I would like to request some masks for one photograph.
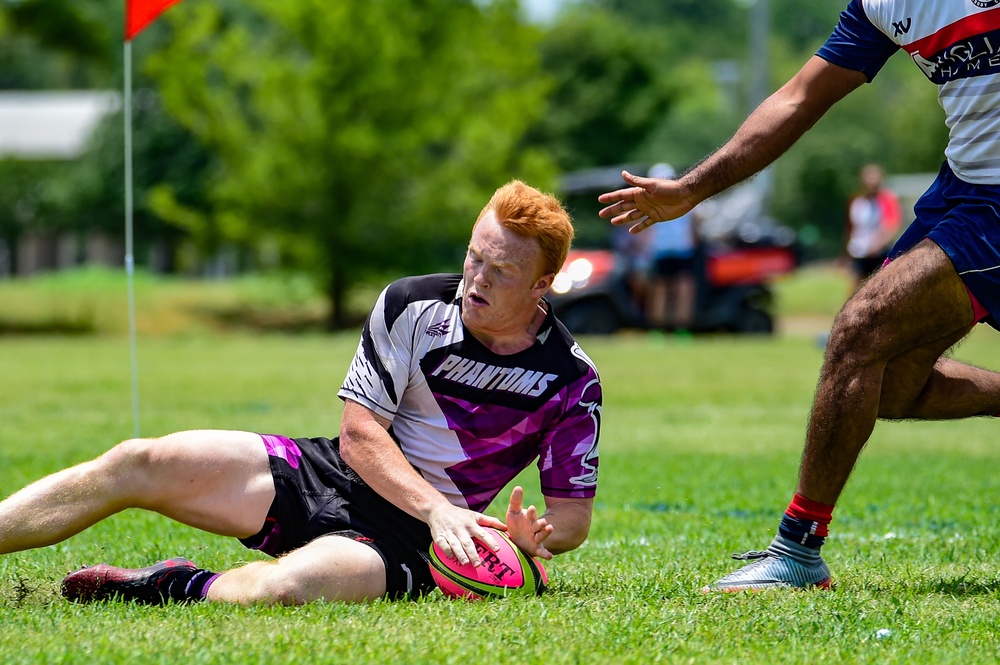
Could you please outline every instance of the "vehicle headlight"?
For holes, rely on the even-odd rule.
[[[567,272],[573,283],[574,287],[581,287],[585,285],[593,273],[593,265],[590,260],[583,258],[578,258],[571,262],[567,267]]]
[[[564,271],[560,271],[555,277],[552,284],[551,289],[555,294],[565,294],[572,288],[573,284],[572,278]]]
[[[566,267],[555,276],[551,289],[555,294],[565,294],[571,290],[585,287],[593,273],[593,265],[590,260],[583,258],[578,258],[569,263]]]

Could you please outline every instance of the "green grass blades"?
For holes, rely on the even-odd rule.
[[[204,604],[152,608],[123,604],[73,605],[58,597],[58,583],[68,570],[102,561],[136,567],[170,556],[186,556],[205,568],[221,569],[260,558],[230,539],[207,535],[140,511],[124,512],[57,546],[0,557],[0,661],[30,663],[466,663],[479,659],[513,663],[791,662],[959,663],[996,661],[1000,606],[1000,549],[997,488],[999,422],[986,418],[950,423],[879,423],[835,514],[826,553],[836,590],[703,596],[698,589],[736,567],[729,554],[766,546],[794,489],[802,437],[823,353],[810,334],[754,339],[715,336],[678,339],[638,334],[580,340],[602,371],[605,389],[599,490],[591,536],[583,547],[545,563],[551,579],[546,595],[477,603],[449,601],[437,592],[419,601],[349,606],[324,602],[302,607],[238,607]],[[341,408],[335,394],[358,342],[356,332],[337,335],[200,335],[139,337],[141,433],[151,436],[188,428],[237,428],[302,436],[336,434]],[[91,457],[132,434],[128,340],[118,337],[0,337],[0,493],[6,495],[44,474]],[[980,328],[954,355],[981,365],[1000,368],[1000,345],[995,333]],[[514,481],[525,486],[527,503],[543,503],[533,467]],[[502,517],[510,492],[504,492],[489,512]]]

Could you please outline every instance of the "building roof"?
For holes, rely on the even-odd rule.
[[[117,112],[121,107],[121,93],[113,91],[0,91],[0,158],[37,159],[74,159],[82,153],[88,140],[99,122],[106,114]]]

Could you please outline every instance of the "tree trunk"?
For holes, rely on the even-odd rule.
[[[332,265],[331,269],[327,293],[329,301],[329,313],[327,321],[327,329],[331,331],[340,330],[350,325],[346,304],[347,281],[343,269],[338,265]]]

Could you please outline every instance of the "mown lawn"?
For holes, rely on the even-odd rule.
[[[206,535],[149,514],[126,512],[56,547],[0,557],[0,662],[381,663],[460,663],[488,659],[509,663],[788,662],[991,662],[1000,659],[996,626],[1000,624],[1000,542],[997,538],[997,423],[989,418],[950,423],[880,423],[836,512],[826,553],[834,573],[835,591],[702,595],[697,589],[732,569],[729,553],[765,547],[793,490],[803,431],[822,354],[810,334],[757,339],[716,336],[676,339],[635,334],[581,340],[602,371],[605,389],[600,488],[592,534],[585,546],[550,563],[551,591],[541,598],[475,603],[448,601],[437,593],[418,602],[355,605],[319,604],[296,608],[195,605],[150,608],[125,604],[72,605],[58,597],[58,583],[67,570],[100,560],[135,566],[178,554],[215,569],[257,558],[232,540]],[[220,334],[203,331],[139,337],[141,432],[149,436],[194,427],[238,428],[298,435],[335,434],[341,409],[335,395],[357,343],[357,333],[284,335]],[[132,432],[127,338],[108,336],[0,336],[0,494],[7,495],[37,477],[97,454]],[[1000,345],[994,332],[980,329],[955,355],[1000,369]],[[522,479],[537,502],[537,485],[529,472]]]

